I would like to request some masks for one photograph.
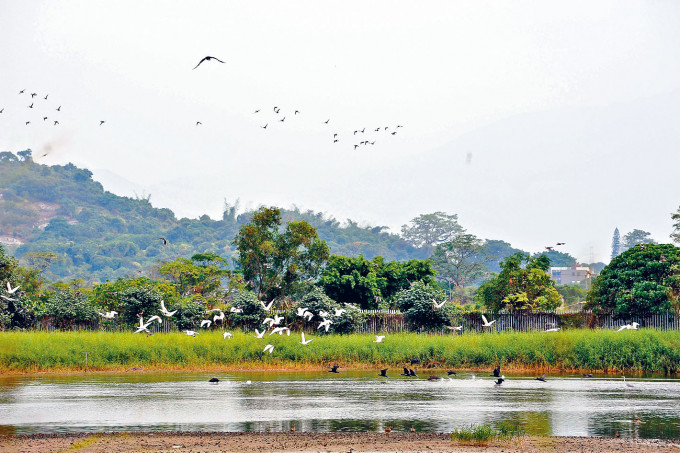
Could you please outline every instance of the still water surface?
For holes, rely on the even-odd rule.
[[[389,378],[381,378],[372,372],[345,372],[338,374],[323,372],[242,372],[217,375],[222,381],[217,384],[207,383],[212,374],[135,374],[82,376],[0,377],[0,434],[17,433],[195,430],[218,431],[287,431],[293,423],[298,431],[380,431],[389,425],[395,430],[409,430],[413,425],[418,431],[449,432],[456,428],[472,424],[508,422],[518,424],[529,433],[565,436],[611,436],[618,432],[621,436],[648,438],[680,438],[680,380],[660,378],[629,379],[630,388],[619,378],[584,378],[568,376],[549,377],[544,383],[527,376],[511,376],[500,386],[495,385],[491,377],[466,374],[431,382],[423,378],[404,378],[394,369],[388,372]]]

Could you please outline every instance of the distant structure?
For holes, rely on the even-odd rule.
[[[591,277],[595,276],[593,270],[588,266],[579,266],[576,265],[568,267],[551,267],[548,272],[551,277],[558,285],[575,284],[579,284]]]
[[[612,250],[611,257],[612,259],[619,255],[621,252],[620,234],[618,228],[615,228],[612,241]]]

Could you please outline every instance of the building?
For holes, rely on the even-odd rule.
[[[548,273],[550,274],[552,279],[559,285],[574,284],[578,284],[595,275],[589,266],[577,266],[575,265],[570,267],[551,267]]]

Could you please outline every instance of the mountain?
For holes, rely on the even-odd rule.
[[[72,164],[47,166],[34,162],[28,150],[16,154],[9,152],[0,152],[0,242],[16,256],[27,261],[37,253],[52,252],[56,259],[46,273],[48,278],[65,280],[79,278],[91,282],[150,272],[159,261],[191,256],[196,253],[211,252],[230,258],[234,252],[232,241],[242,223],[247,223],[253,211],[237,214],[236,206],[226,205],[222,219],[214,220],[205,214],[197,219],[177,219],[171,210],[153,207],[148,197],[138,195],[134,197],[119,196],[105,190],[101,184],[93,179],[91,171],[77,167]],[[384,227],[364,227],[350,220],[344,223],[321,213],[295,209],[282,211],[284,221],[305,220],[318,229],[319,236],[327,242],[332,253],[353,256],[363,255],[369,259],[380,254],[389,260],[427,258],[429,252],[411,247],[400,236],[383,231]],[[168,240],[165,246],[161,238]]]

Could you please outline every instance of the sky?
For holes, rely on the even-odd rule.
[[[367,225],[386,225],[394,232],[417,215],[438,211],[456,214],[466,230],[483,238],[504,240],[533,253],[557,242],[582,262],[608,261],[614,227],[624,234],[636,228],[651,232],[655,240],[668,243],[672,225],[670,214],[680,206],[680,152],[680,3],[670,0],[616,1],[323,1],[16,1],[0,0],[0,140],[0,150],[34,149],[35,160],[49,165],[72,163],[90,169],[106,189],[122,195],[150,196],[153,206],[170,208],[179,216],[220,218],[225,200],[245,208],[270,205],[308,209]],[[207,54],[226,62],[207,61],[192,69]]]

